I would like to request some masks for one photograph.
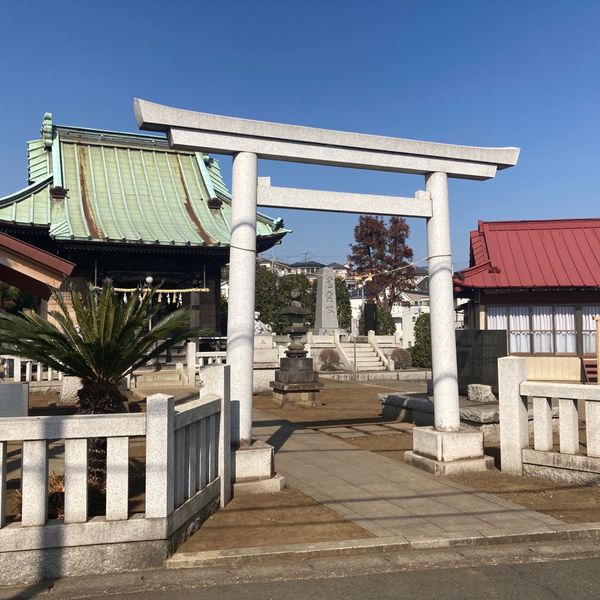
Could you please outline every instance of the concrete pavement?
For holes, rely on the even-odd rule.
[[[266,413],[254,411],[254,436],[276,446],[276,470],[284,476],[289,484],[380,538],[403,538],[407,543],[456,537],[496,538],[500,535],[551,533],[565,527],[561,521],[510,502],[493,495],[476,491],[442,477],[437,477],[375,453],[358,448],[337,438],[272,417]]]

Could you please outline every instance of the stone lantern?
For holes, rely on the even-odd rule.
[[[273,397],[280,406],[289,405],[307,406],[314,407],[318,406],[317,395],[322,386],[318,380],[318,373],[313,370],[313,358],[306,358],[307,352],[305,346],[307,329],[304,325],[304,318],[310,311],[302,306],[298,300],[300,293],[297,289],[290,292],[291,304],[279,312],[288,318],[289,325],[284,332],[289,335],[291,340],[285,353],[286,357],[280,359],[280,368],[275,371],[275,381],[269,383],[273,389]]]

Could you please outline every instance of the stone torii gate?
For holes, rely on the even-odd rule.
[[[239,402],[239,421],[232,424],[232,437],[242,449],[252,444],[252,394],[256,232],[256,206],[400,216],[423,217],[427,222],[434,402],[434,427],[415,428],[413,452],[406,455],[411,463],[436,473],[485,468],[482,433],[460,430],[454,321],[448,194],[448,178],[483,180],[493,178],[498,170],[516,165],[519,154],[518,148],[488,148],[461,146],[257,121],[183,110],[135,98],[134,111],[140,129],[167,131],[170,144],[174,148],[233,155],[231,238],[227,363],[231,365],[231,402]],[[425,189],[408,198],[271,187],[269,179],[257,179],[258,158],[425,175]]]

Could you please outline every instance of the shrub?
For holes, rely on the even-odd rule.
[[[432,364],[431,353],[431,343],[430,316],[427,312],[418,317],[414,327],[415,337],[415,345],[410,349],[412,357],[413,366],[424,368],[431,368]]]
[[[412,366],[412,358],[411,354],[407,349],[401,348],[395,348],[391,354],[391,358],[394,362],[395,368],[404,369],[408,368]]]
[[[319,356],[320,368],[321,371],[332,371],[339,370],[340,366],[340,357],[338,353],[335,349],[331,348],[326,348],[321,351]]]

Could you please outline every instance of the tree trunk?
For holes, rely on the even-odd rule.
[[[125,403],[127,399],[121,392],[116,384],[107,382],[100,383],[87,380],[82,380],[82,387],[78,392],[78,400],[77,414],[112,414],[126,412]],[[106,438],[90,438],[88,447],[89,483],[103,491],[106,483]]]

